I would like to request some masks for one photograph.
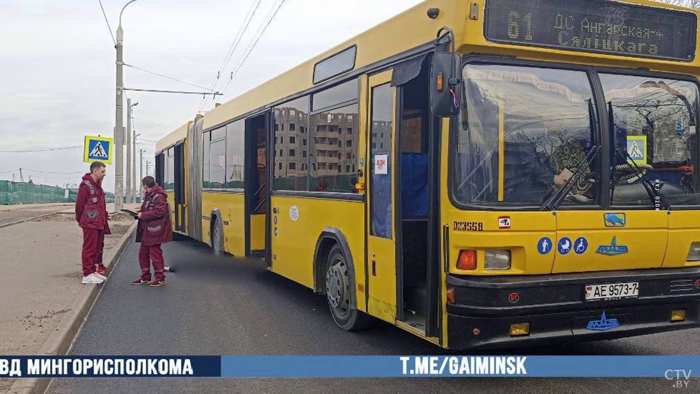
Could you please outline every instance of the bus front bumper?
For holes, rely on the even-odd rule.
[[[526,346],[541,346],[565,343],[619,338],[652,333],[700,327],[700,268],[620,271],[532,276],[470,277],[448,275],[447,286],[455,292],[455,304],[447,304],[448,322],[448,348],[455,349],[500,348]],[[639,294],[637,298],[599,301],[585,301],[585,288],[590,285],[624,283],[639,282]],[[529,323],[529,333],[525,335],[511,336],[511,325]],[[671,322],[672,310],[685,310],[685,320]]]

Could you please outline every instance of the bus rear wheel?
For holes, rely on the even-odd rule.
[[[326,292],[329,309],[334,320],[339,327],[347,331],[353,331],[363,329],[369,326],[372,322],[371,317],[353,307],[356,303],[355,283],[350,279],[348,262],[340,246],[336,244],[331,249],[328,256],[326,276]]]

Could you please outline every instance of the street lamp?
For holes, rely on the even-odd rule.
[[[116,51],[116,95],[115,126],[114,134],[115,146],[115,210],[119,211],[123,208],[124,192],[123,185],[124,187],[123,171],[124,173],[123,160],[124,128],[123,127],[123,93],[124,89],[123,82],[123,40],[122,17],[124,11],[128,5],[137,0],[131,0],[125,4],[120,13],[117,32]]]

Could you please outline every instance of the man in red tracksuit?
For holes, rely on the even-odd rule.
[[[140,210],[138,214],[139,221],[137,231],[136,242],[140,242],[139,259],[141,270],[141,278],[133,282],[134,285],[145,285],[150,283],[151,288],[165,285],[165,264],[161,244],[172,241],[172,228],[170,214],[170,209],[165,191],[156,183],[153,177],[147,176],[141,182],[146,193]],[[155,278],[152,282],[150,268],[152,262]]]
[[[110,216],[107,211],[106,207],[105,194],[101,185],[106,173],[106,165],[101,162],[93,162],[90,167],[90,173],[84,175],[80,185],[75,207],[75,217],[83,231],[82,262],[83,284],[99,284],[106,280],[105,274],[106,268],[103,263],[104,236],[111,233],[108,223]]]

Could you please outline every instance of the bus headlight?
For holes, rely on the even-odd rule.
[[[689,252],[687,256],[687,261],[700,261],[700,242],[693,242],[690,247]]]
[[[486,270],[509,270],[511,267],[511,252],[508,250],[486,250],[484,258],[484,266]]]

